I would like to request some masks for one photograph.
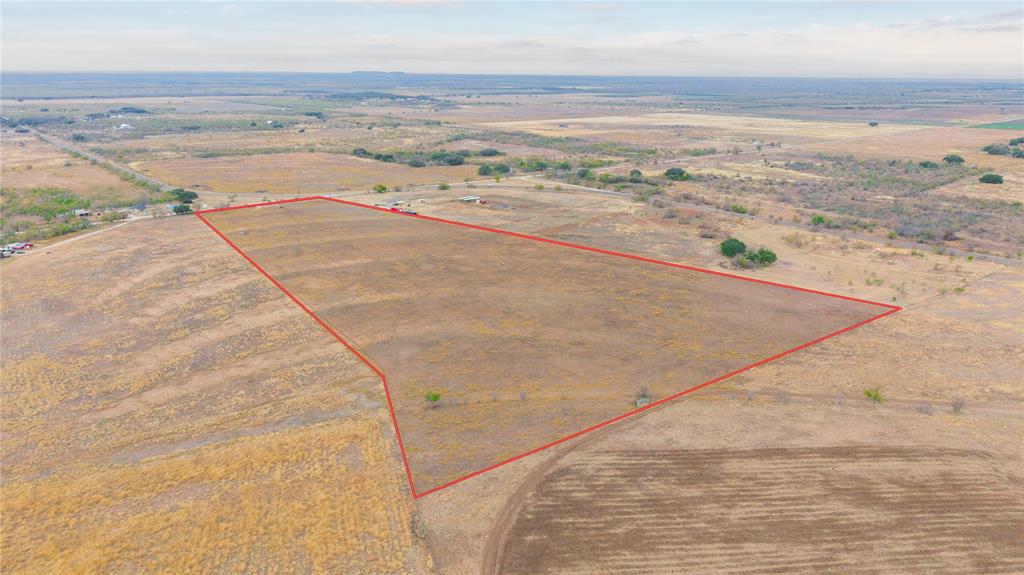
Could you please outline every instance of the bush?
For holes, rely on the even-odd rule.
[[[875,127],[879,126],[879,122],[875,121],[871,121],[867,124],[871,127]]]
[[[771,264],[777,261],[777,255],[771,250],[762,246],[756,252],[752,251],[745,254],[746,259],[754,263],[763,267]]]
[[[681,168],[670,168],[665,171],[664,175],[669,179],[675,181],[681,181],[688,180],[691,176]]]
[[[353,150],[353,155],[359,157],[367,157],[371,154],[364,148],[357,148]]]
[[[1008,146],[1000,144],[989,144],[981,149],[991,155],[1008,155],[1012,152]]]
[[[184,215],[192,213],[192,209],[190,205],[186,204],[181,204],[173,206],[173,212],[178,215]]]
[[[727,257],[732,257],[744,253],[746,250],[746,245],[740,240],[733,238],[729,238],[720,244],[720,252]]]
[[[479,151],[478,154],[479,156],[488,157],[499,156],[504,154],[497,149],[491,148],[486,148]]]
[[[594,179],[593,173],[590,169],[586,168],[582,168],[577,171],[577,177],[585,180]]]
[[[508,164],[502,163],[498,163],[493,166],[494,172],[500,174],[507,174],[511,172],[511,168]]]
[[[924,168],[929,169],[935,169],[939,167],[939,165],[935,162],[929,160],[926,160],[919,162],[919,165]]]
[[[450,189],[450,185],[447,183],[440,183],[438,187],[439,190],[448,190]]]
[[[478,169],[478,175],[485,176],[489,176],[493,175],[494,171],[493,166],[489,164],[482,164]]]
[[[373,188],[374,192],[379,193],[384,193],[388,191],[388,187],[386,185],[382,184],[376,184]]]
[[[432,408],[437,406],[441,398],[441,393],[434,391],[428,391],[425,395],[425,399]]]
[[[407,165],[411,167],[417,167],[417,168],[426,166],[426,161],[421,158],[414,158],[409,160]]]
[[[876,388],[866,389],[863,392],[866,397],[874,402],[874,403],[879,404],[883,402],[883,398],[879,388],[877,386]]]
[[[463,156],[457,154],[453,154],[444,157],[443,163],[449,166],[453,166],[462,165],[465,160]]]
[[[88,139],[87,138],[84,134],[76,133],[71,136],[71,141],[74,142],[84,142]]]
[[[959,155],[955,154],[949,154],[944,157],[943,161],[948,164],[957,165],[963,164],[965,162],[964,158]]]
[[[183,204],[191,204],[194,200],[198,198],[198,194],[195,192],[186,190],[182,188],[178,188],[171,191],[170,194],[174,199]]]
[[[986,173],[979,178],[980,183],[993,184],[1002,184],[1004,180],[1002,176],[997,174],[991,173]]]

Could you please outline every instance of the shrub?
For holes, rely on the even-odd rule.
[[[448,190],[450,189],[450,185],[447,183],[440,183],[438,187],[439,190]]]
[[[370,155],[370,153],[364,148],[357,148],[353,150],[353,155],[357,156],[358,157],[366,157]]]
[[[388,187],[386,185],[382,184],[376,184],[373,188],[374,192],[379,193],[384,193],[388,191]]]
[[[507,174],[511,172],[511,168],[508,164],[502,163],[498,163],[493,166],[494,172],[500,174]]]
[[[482,164],[478,169],[478,175],[485,176],[491,176],[494,172],[493,166],[489,164]]]
[[[993,184],[1003,184],[1003,177],[1000,175],[992,173],[986,173],[979,178],[980,183]]]
[[[966,403],[965,399],[957,397],[953,400],[952,405],[953,413],[958,414],[961,412]]]
[[[762,247],[755,251],[746,252],[745,257],[750,261],[763,267],[771,264],[777,261],[777,255],[772,250]]]
[[[1009,147],[1005,145],[999,144],[989,144],[981,149],[991,155],[1009,155],[1011,151]]]
[[[71,141],[74,142],[83,142],[87,140],[87,138],[84,134],[78,133],[76,133],[71,136]]]
[[[875,121],[871,121],[867,124],[871,127],[875,127],[879,126],[879,122]]]
[[[935,169],[939,167],[939,165],[935,162],[929,160],[926,160],[919,162],[919,165],[924,168],[929,169]]]
[[[749,210],[747,208],[739,204],[732,204],[729,209],[733,212],[742,214],[746,214]]]
[[[503,153],[496,149],[492,148],[486,148],[479,151],[478,154],[479,156],[490,157],[503,155]]]
[[[443,160],[443,163],[447,165],[452,166],[462,165],[465,160],[463,156],[456,154],[446,156]]]
[[[812,225],[817,226],[824,225],[827,221],[826,217],[820,214],[814,214],[810,220]]]
[[[581,179],[585,179],[589,180],[594,178],[593,173],[590,169],[586,168],[582,168],[577,171],[577,177]]]
[[[877,386],[876,388],[866,389],[863,390],[864,395],[874,403],[879,404],[883,402],[883,398],[879,388]]]
[[[194,200],[198,198],[198,194],[195,192],[186,190],[182,188],[176,188],[169,193],[174,199],[183,204],[191,204]]]
[[[674,167],[666,170],[664,174],[668,179],[675,181],[681,181],[688,180],[691,176],[681,168]]]
[[[735,238],[728,238],[720,244],[720,252],[727,257],[732,257],[744,253],[746,250],[746,245],[741,241]]]
[[[178,215],[184,215],[192,213],[192,209],[190,205],[185,204],[174,205],[173,209],[174,213]]]
[[[437,406],[441,398],[441,393],[434,391],[428,391],[425,395],[425,399],[432,408]]]
[[[965,162],[964,158],[959,155],[955,154],[949,154],[944,157],[943,161],[948,164],[957,165],[963,164]]]

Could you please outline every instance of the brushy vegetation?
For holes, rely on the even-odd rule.
[[[794,159],[769,165],[819,177],[814,179],[731,177],[715,175],[699,175],[693,178],[705,187],[726,197],[761,196],[813,212],[810,224],[827,228],[869,231],[881,226],[893,231],[893,236],[922,241],[940,241],[951,234],[963,237],[1018,246],[1024,230],[1019,202],[980,198],[948,193],[936,194],[932,190],[982,175],[978,169],[960,162],[954,156],[924,167],[916,161],[861,159],[850,157],[817,156],[811,159]],[[731,200],[722,207],[730,209]]]
[[[720,244],[719,249],[721,254],[732,259],[735,266],[743,268],[765,267],[774,263],[777,261],[777,254],[772,250],[765,247],[761,247],[756,250],[748,250],[745,243],[735,238],[729,238]]]

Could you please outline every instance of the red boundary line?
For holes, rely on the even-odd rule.
[[[335,338],[353,353],[381,379],[413,498],[419,498],[557,445],[660,405],[839,335],[904,309],[899,306],[831,293],[660,260],[509,231],[423,215],[397,212],[384,208],[323,196],[309,196],[295,198],[196,211],[195,215],[223,240]],[[261,266],[205,218],[204,214],[248,208],[306,201],[325,200],[357,207],[495,233],[593,252],[710,274],[887,308],[885,312],[700,384],[525,452],[495,464],[422,492],[416,492],[388,385],[386,375],[366,357],[273,277]]]

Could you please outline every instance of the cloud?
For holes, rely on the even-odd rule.
[[[825,23],[777,29],[721,25],[684,28],[652,22],[645,28],[602,27],[484,26],[461,21],[444,33],[433,27],[364,26],[357,11],[339,25],[317,26],[301,20],[274,22],[254,32],[241,24],[198,26],[183,18],[175,23],[127,26],[105,25],[102,30],[87,26],[46,29],[4,25],[3,64],[6,70],[181,70],[339,72],[364,69],[384,69],[417,72],[461,73],[796,76],[1020,78],[1023,68],[1018,24],[1004,12],[964,20],[936,18],[898,26],[879,25],[863,19],[844,24]],[[247,27],[259,12],[257,5],[244,5]],[[984,26],[984,42],[977,37]]]

